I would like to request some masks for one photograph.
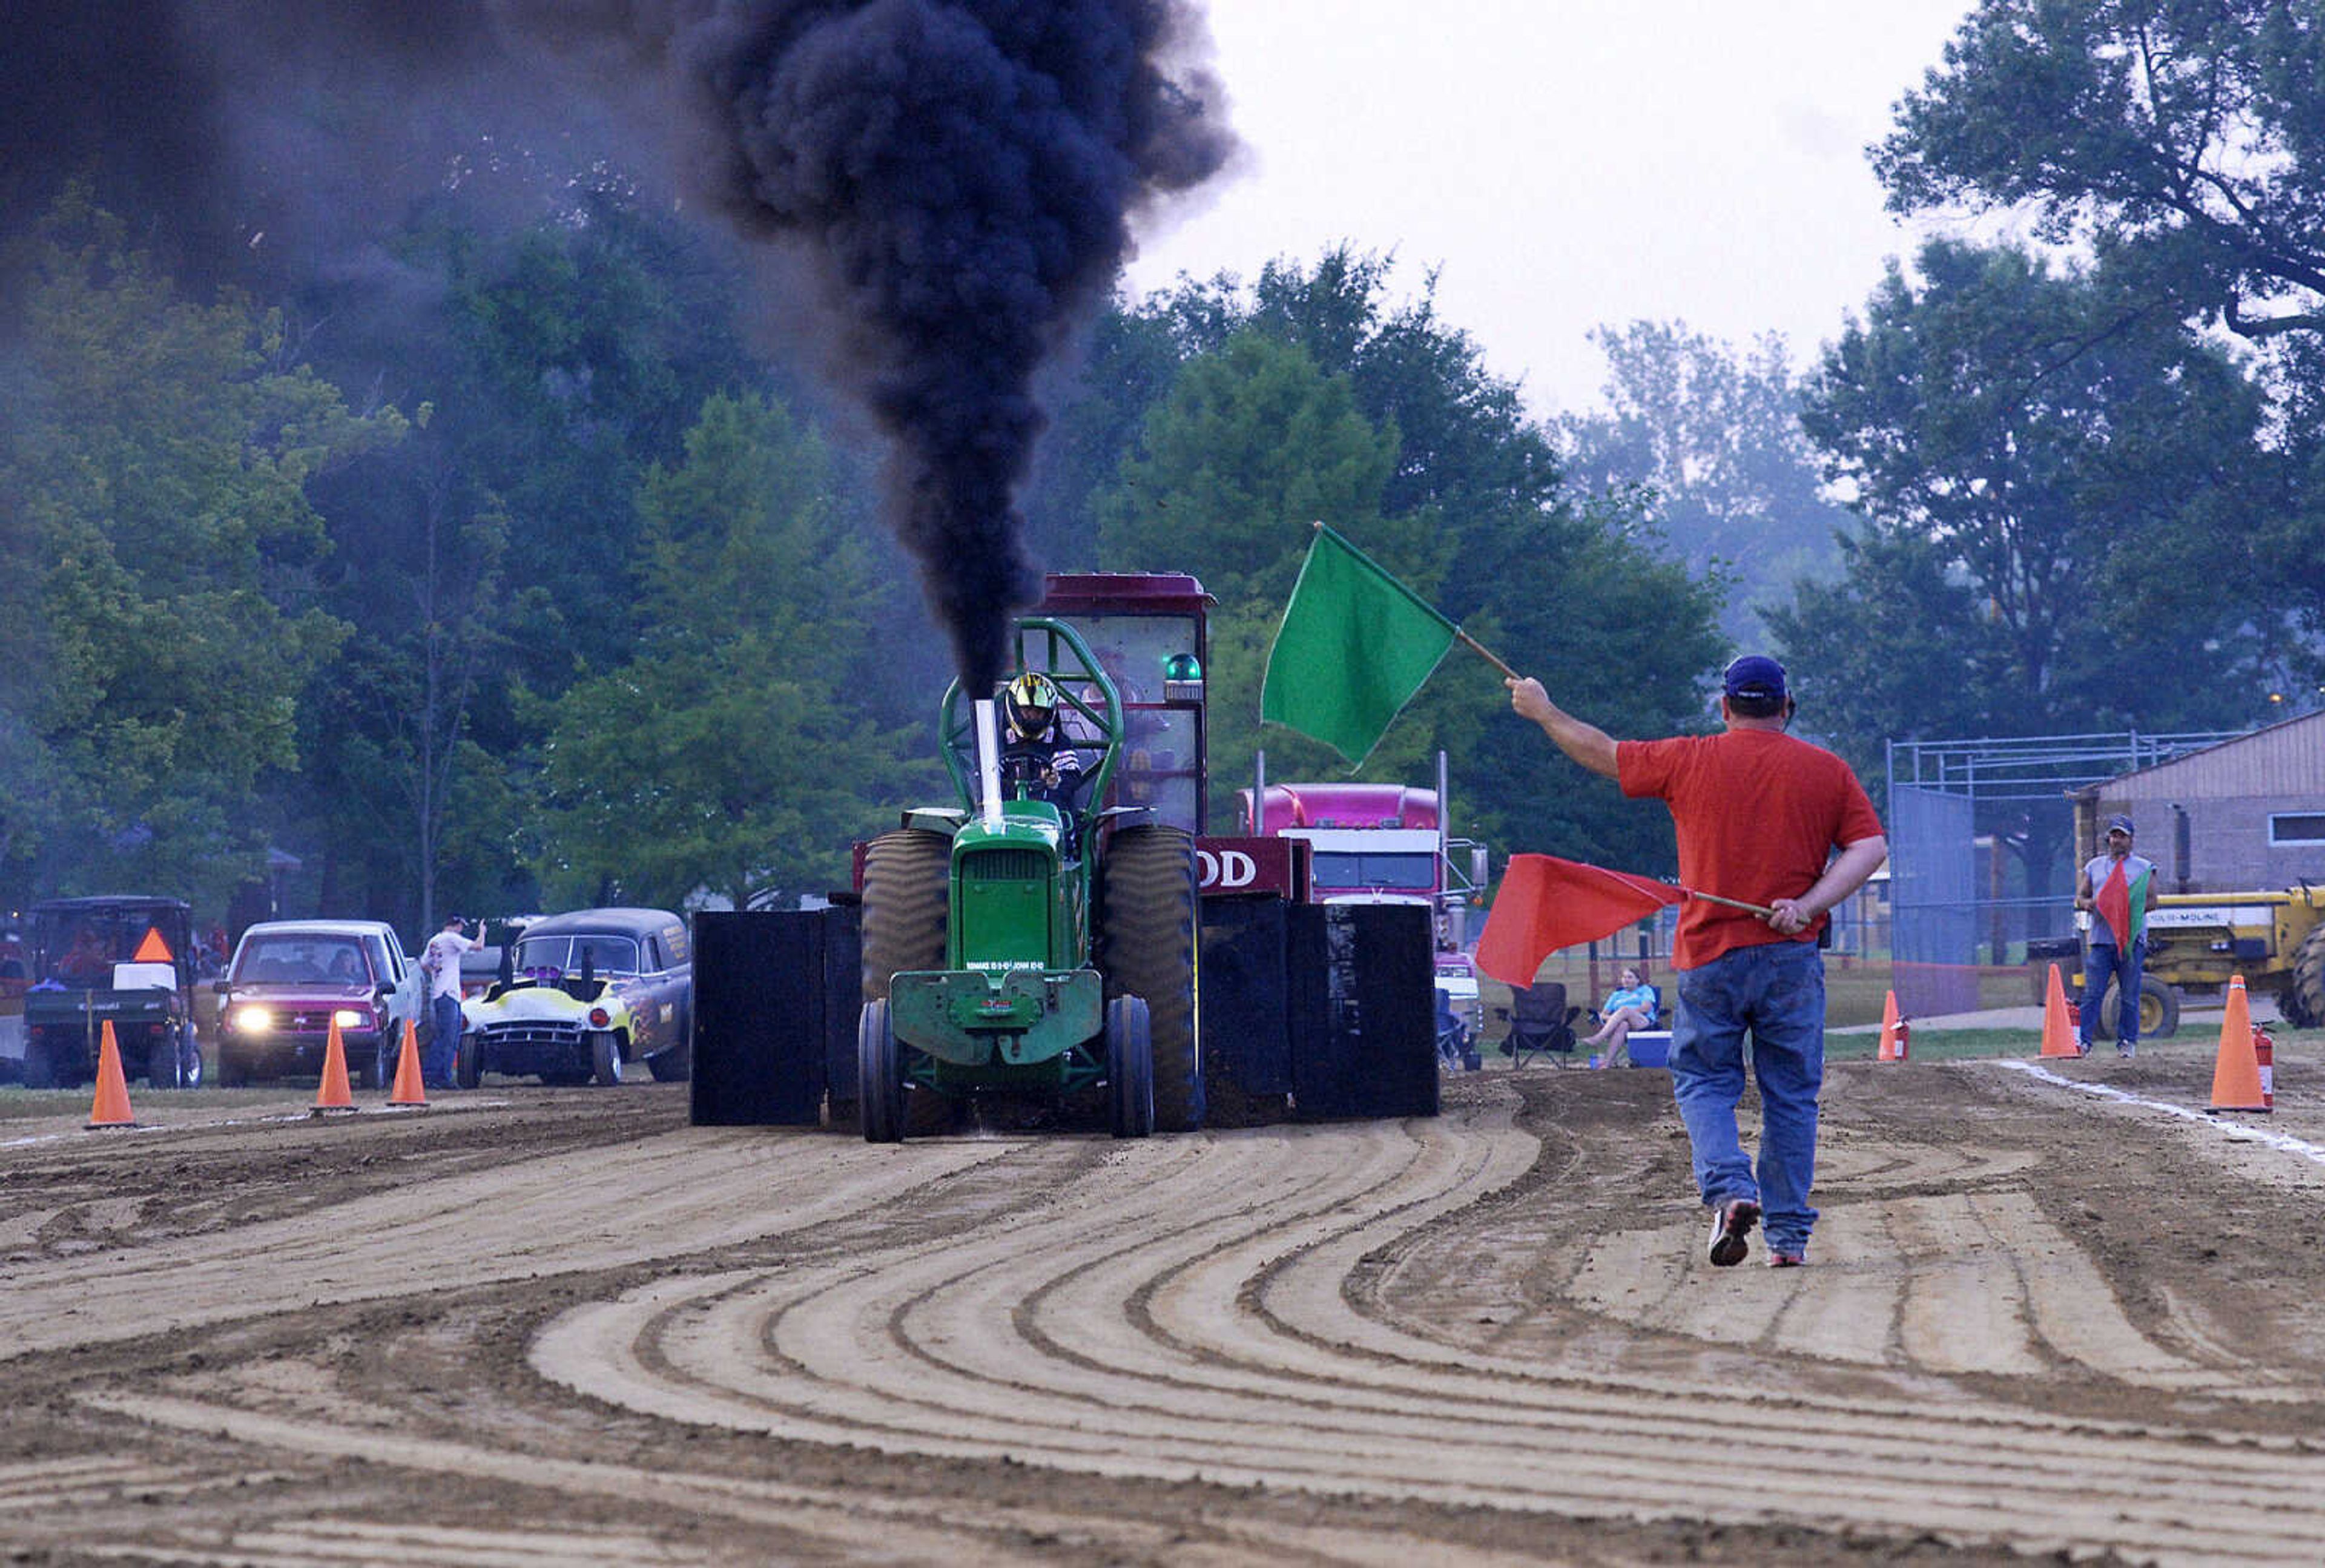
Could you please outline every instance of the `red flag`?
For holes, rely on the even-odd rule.
[[[1542,960],[1552,952],[1607,936],[1686,895],[1683,889],[1652,879],[1537,854],[1514,855],[1476,950],[1477,966],[1487,975],[1513,986],[1530,987]]]
[[[2127,859],[2116,861],[2108,876],[2094,898],[2094,908],[2107,923],[2119,950],[2127,951],[2144,932],[2148,871],[2143,870],[2137,878],[2126,879]]]

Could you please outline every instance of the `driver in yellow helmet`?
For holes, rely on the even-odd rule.
[[[1006,727],[1001,758],[1005,779],[1028,783],[1032,798],[1050,802],[1066,814],[1073,811],[1073,798],[1085,782],[1083,759],[1062,728],[1061,697],[1052,681],[1038,673],[1024,672],[1011,680],[1003,691],[1003,706]]]

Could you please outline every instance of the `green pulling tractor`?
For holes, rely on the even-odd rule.
[[[857,1028],[857,1111],[864,1137],[886,1144],[934,1122],[946,1105],[988,1093],[1083,1102],[1100,1090],[1111,1132],[1121,1138],[1199,1127],[1206,1111],[1197,976],[1200,936],[1196,847],[1190,832],[1155,821],[1146,806],[1102,806],[1126,747],[1124,704],[1111,677],[1072,626],[1037,615],[1014,626],[1015,671],[1038,676],[1055,703],[1051,746],[1071,751],[1079,784],[1061,804],[1047,752],[1016,734],[1005,748],[995,697],[949,687],[940,715],[941,750],[957,803],[914,810],[864,849],[860,907],[862,1005]]]

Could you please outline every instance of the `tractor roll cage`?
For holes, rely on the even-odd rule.
[[[1027,671],[1045,675],[1058,691],[1062,710],[1079,716],[1097,731],[1086,746],[1071,736],[1071,719],[1063,720],[1075,750],[1103,750],[1079,799],[1084,814],[1095,814],[1105,797],[1123,750],[1124,718],[1118,691],[1079,635],[1069,625],[1049,617],[1029,617],[1017,622],[1014,631],[1014,673]],[[963,808],[973,813],[977,804],[973,782],[975,762],[974,705],[957,678],[946,689],[940,717],[943,759]],[[1093,704],[1083,693],[1093,687],[1102,701]]]

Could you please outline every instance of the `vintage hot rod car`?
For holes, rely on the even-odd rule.
[[[678,914],[653,909],[603,908],[570,913],[537,920],[504,944],[502,977],[482,995],[464,1003],[464,1033],[455,1062],[456,1081],[473,1088],[485,1073],[537,1076],[547,1084],[618,1083],[627,1063],[643,1061],[656,1080],[683,1080],[690,1064],[691,956],[686,923]]]

